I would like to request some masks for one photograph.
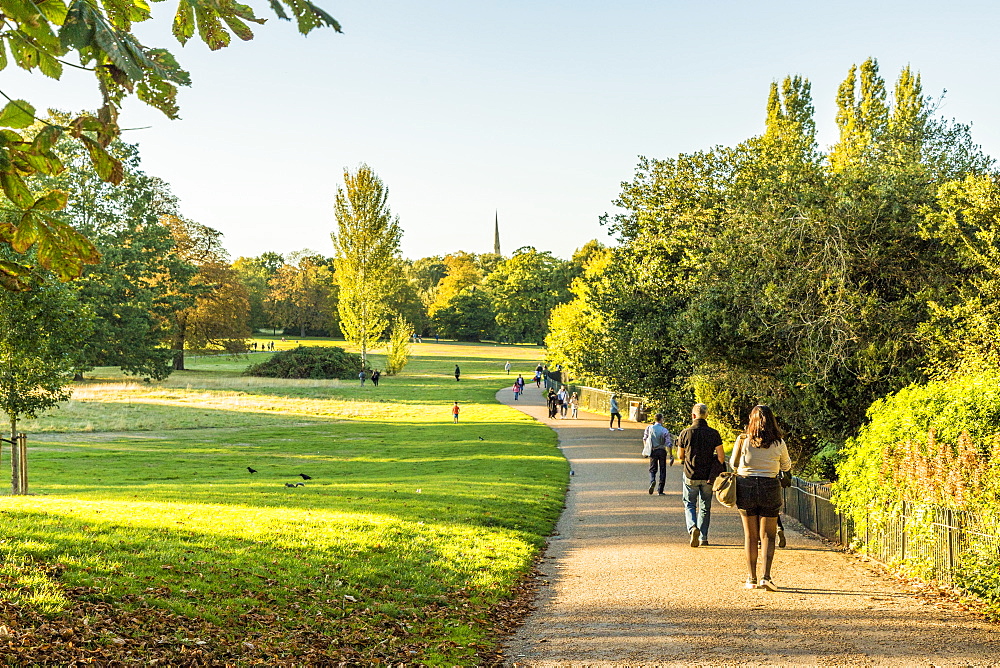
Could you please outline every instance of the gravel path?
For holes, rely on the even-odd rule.
[[[705,665],[1000,666],[1000,627],[961,610],[953,603],[936,601],[817,540],[788,529],[788,548],[777,552],[772,573],[781,591],[744,590],[745,570],[739,513],[714,503],[709,546],[690,548],[685,530],[680,492],[682,471],[678,464],[668,470],[667,496],[647,495],[648,465],[640,453],[642,425],[624,422],[625,431],[609,432],[606,417],[581,412],[579,420],[548,420],[538,390],[530,387],[517,403],[508,389],[498,392],[497,399],[551,425],[558,433],[562,450],[574,469],[565,509],[542,562],[537,608],[504,647],[509,666]]]

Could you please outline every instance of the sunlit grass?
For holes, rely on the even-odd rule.
[[[551,431],[518,412],[495,403],[492,395],[509,381],[501,367],[509,358],[522,373],[534,369],[539,349],[428,343],[413,347],[418,354],[404,375],[385,379],[379,388],[341,381],[289,381],[241,377],[247,361],[225,357],[189,360],[190,369],[161,383],[126,380],[111,370],[98,370],[75,388],[73,401],[28,424],[30,487],[35,496],[3,498],[0,510],[0,596],[14,604],[56,616],[66,613],[68,587],[91,588],[107,600],[160,608],[211,621],[239,639],[250,615],[281,619],[271,643],[281,644],[282,633],[304,630],[353,643],[371,637],[370,657],[392,658],[389,648],[419,637],[429,643],[421,656],[407,660],[433,664],[474,663],[475,645],[487,642],[488,611],[524,575],[560,513],[568,472]],[[463,408],[460,425],[451,424],[450,405],[457,399]],[[450,376],[456,359],[464,371],[461,383]]]

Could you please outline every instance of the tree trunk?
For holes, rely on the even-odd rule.
[[[17,421],[16,417],[11,417],[11,431],[10,435],[11,445],[11,464],[12,480],[11,491],[12,495],[16,495],[20,494],[20,459],[17,445]]]
[[[181,370],[185,370],[184,357],[184,350],[186,335],[186,324],[184,316],[179,316],[176,323],[176,329],[172,339],[173,359],[173,369],[177,371]]]
[[[305,338],[306,334],[306,326],[304,322],[300,324],[300,338]]]

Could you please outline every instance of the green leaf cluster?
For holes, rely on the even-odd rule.
[[[10,64],[60,80],[65,64],[93,72],[103,104],[96,114],[85,114],[60,124],[50,123],[31,129],[36,120],[35,107],[27,101],[12,99],[0,90],[7,103],[0,111],[0,204],[9,214],[0,227],[0,242],[21,254],[34,247],[36,262],[65,280],[80,275],[85,265],[97,262],[95,245],[49,214],[62,208],[66,196],[46,192],[36,193],[27,188],[26,179],[34,175],[55,176],[64,168],[51,149],[64,134],[84,146],[97,173],[106,181],[117,185],[123,177],[123,166],[106,149],[119,132],[118,116],[125,99],[132,95],[171,118],[178,118],[177,87],[190,85],[190,78],[167,49],[145,47],[132,32],[134,24],[152,19],[152,9],[146,0],[0,0],[0,72]],[[173,33],[183,45],[196,33],[213,50],[229,45],[231,34],[245,41],[254,37],[248,23],[264,23],[249,6],[230,0],[178,0]],[[308,0],[271,0],[271,7],[281,19],[295,18],[302,34],[325,25],[341,32],[338,22]],[[10,290],[26,289],[27,263],[10,259],[0,264],[0,287]],[[78,65],[64,59],[75,55]]]

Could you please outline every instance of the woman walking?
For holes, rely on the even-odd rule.
[[[573,392],[571,396],[569,401],[572,411],[571,415],[572,419],[578,419],[579,398],[577,392]]]
[[[747,589],[763,588],[772,591],[779,591],[771,576],[771,568],[774,554],[777,520],[782,503],[782,497],[778,477],[779,471],[790,471],[791,464],[786,445],[771,409],[765,405],[758,405],[752,409],[746,431],[737,438],[730,462],[736,473],[736,504],[742,519],[745,540],[744,544],[748,573],[745,585]],[[758,544],[764,550],[764,565],[762,578],[757,581]]]

